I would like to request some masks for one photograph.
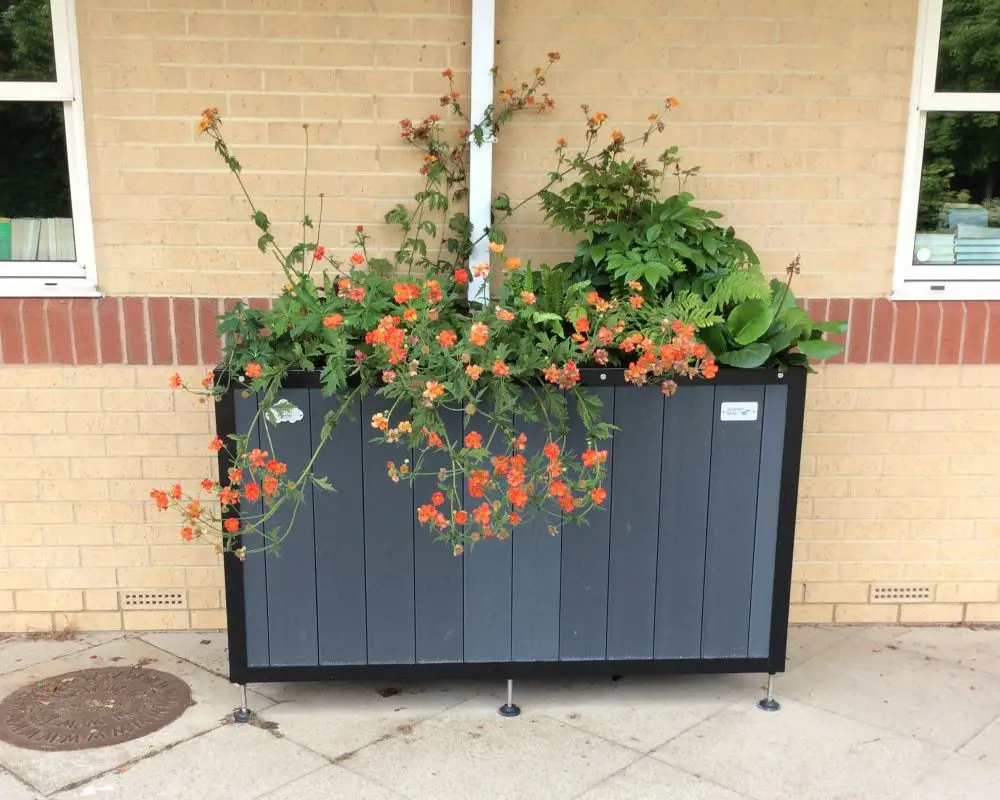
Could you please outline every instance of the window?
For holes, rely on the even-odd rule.
[[[85,154],[75,22],[71,0],[0,0],[0,213],[0,296],[37,295],[92,295],[96,293],[93,239]]]
[[[911,110],[906,153],[894,289],[895,299],[1000,299],[1000,0],[923,0],[919,20]]]

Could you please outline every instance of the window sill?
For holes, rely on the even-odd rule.
[[[0,279],[0,298],[96,298],[103,297],[104,293],[95,286],[72,280],[54,281],[21,280],[15,279]]]
[[[995,281],[905,281],[897,285],[889,298],[893,301],[967,301],[1000,300],[1000,280]]]

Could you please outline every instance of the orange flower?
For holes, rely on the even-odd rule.
[[[459,525],[465,525],[468,519],[468,514],[465,510],[460,510],[455,512],[453,516],[454,522]]]
[[[245,496],[248,501],[255,502],[259,500],[261,495],[260,485],[253,483],[249,483],[244,488],[244,492]]]
[[[348,299],[355,302],[359,302],[363,301],[366,295],[366,290],[362,287],[356,287],[350,289],[347,293]]]
[[[446,392],[444,387],[439,381],[427,381],[423,393],[424,398],[432,402],[443,395]]]
[[[573,322],[574,328],[578,333],[587,333],[590,329],[589,319],[585,316],[581,316]]]
[[[270,475],[263,477],[262,484],[262,489],[264,494],[271,497],[277,491],[278,485],[278,479]]]
[[[240,527],[240,523],[238,518],[230,518],[225,520],[224,525],[225,530],[230,533],[235,533],[239,531]]]
[[[514,271],[521,269],[522,265],[521,259],[517,257],[511,257],[506,259],[506,269]]]
[[[623,133],[619,129],[614,129],[611,135],[612,141],[617,144],[623,143],[625,137]]]
[[[593,488],[590,493],[591,498],[594,503],[599,505],[603,503],[607,496],[606,490],[601,487]]]
[[[599,451],[590,449],[583,452],[581,459],[585,467],[592,468],[597,466],[598,464],[606,462],[607,458],[607,450]]]
[[[521,518],[519,514],[515,512],[511,512],[508,517],[509,521],[510,521],[511,525],[517,525],[521,523]]]
[[[506,309],[497,306],[495,314],[498,319],[504,322],[509,322],[515,320],[515,314]]]
[[[448,96],[451,101],[457,101],[460,97],[460,93],[456,91],[451,91]]]
[[[398,304],[403,304],[419,297],[419,285],[412,283],[396,283],[393,285],[394,295],[394,301]]]
[[[502,254],[504,251],[504,246],[502,243],[494,242],[489,242],[489,249],[492,253],[497,254]]]
[[[557,140],[557,147],[560,148],[565,148],[567,145],[567,140],[563,137],[559,137]]]
[[[254,467],[259,468],[263,467],[266,462],[269,452],[265,450],[260,450],[259,448],[255,448],[248,454],[247,458],[248,462]]]
[[[351,255],[350,260],[351,265],[357,266],[361,266],[365,261],[365,257],[360,253],[356,252]]]
[[[428,447],[442,448],[444,447],[444,443],[438,433],[434,432],[430,432],[427,436],[427,443]]]
[[[550,483],[548,492],[550,496],[559,498],[560,497],[566,496],[569,490],[565,483],[561,481],[555,480]]]
[[[443,295],[440,284],[437,280],[428,280],[425,284],[428,300],[433,303],[441,302]]]
[[[489,329],[484,323],[476,322],[471,325],[469,339],[475,345],[481,347],[485,346],[487,342],[489,334]]]
[[[565,468],[559,460],[552,460],[546,469],[546,472],[552,477],[558,477],[565,472]]]
[[[171,488],[170,495],[171,499],[176,500],[180,500],[182,496],[182,488],[180,484],[174,484]]]
[[[513,506],[519,509],[523,509],[526,505],[528,501],[528,494],[524,489],[518,486],[512,486],[508,488],[507,495],[508,499]]]
[[[209,448],[211,451],[218,452],[223,448],[224,444],[223,440],[217,436],[212,439],[209,445]]]
[[[212,373],[208,373],[206,377],[202,379],[201,384],[203,387],[208,388],[212,387],[214,383],[214,377]]]
[[[200,516],[201,510],[201,504],[196,500],[192,500],[185,508],[185,514],[191,518],[196,518]]]
[[[418,313],[416,309],[412,308],[407,308],[403,314],[403,318],[406,322],[410,323],[414,323],[418,318]]]
[[[419,506],[417,515],[418,519],[421,524],[427,524],[434,518],[437,513],[435,507],[429,504]]]
[[[656,122],[659,118],[659,114],[655,113],[651,113],[647,119],[651,122]]]
[[[464,268],[460,268],[455,270],[454,277],[455,283],[460,285],[464,285],[468,284],[469,280],[469,272]]]
[[[321,260],[325,255],[325,247],[321,245],[317,245],[314,251],[314,260]]]
[[[472,266],[472,276],[476,278],[485,278],[489,275],[490,267],[489,262],[482,262]]]
[[[535,305],[536,301],[536,295],[532,292],[527,291],[522,291],[520,295],[521,300],[528,306]]]
[[[476,497],[483,497],[485,486],[490,480],[490,473],[486,470],[476,470],[468,477],[467,484],[467,488],[471,496]]]
[[[478,380],[481,376],[483,372],[483,367],[476,365],[468,365],[465,370],[466,374],[474,380]]]
[[[513,443],[513,447],[518,450],[522,451],[526,448],[527,440],[527,435],[522,432],[518,436]]]
[[[508,365],[501,360],[497,359],[494,362],[491,369],[494,374],[501,377],[510,375],[510,369]]]
[[[597,336],[599,341],[603,344],[608,345],[613,341],[614,337],[613,332],[605,326],[601,326],[598,331]]]
[[[170,378],[169,384],[171,388],[179,388],[183,385],[179,374],[175,372]]]
[[[393,370],[384,370],[382,373],[382,379],[384,383],[389,384],[393,383],[396,377],[396,372]]]
[[[679,106],[679,102],[676,98],[672,97],[667,97],[666,104],[669,108],[673,108]]]
[[[220,492],[219,496],[220,500],[223,505],[232,505],[238,503],[239,499],[239,492],[235,489],[231,487],[225,487]]]
[[[490,523],[491,510],[488,504],[484,502],[474,510],[473,517],[476,523],[484,526]]]
[[[330,329],[335,329],[343,323],[343,315],[335,312],[323,318],[323,325]]]
[[[559,458],[560,452],[560,448],[557,443],[550,441],[543,447],[543,454],[551,461]]]
[[[639,281],[634,280],[627,282],[627,286],[635,291],[641,291],[643,285]]]
[[[214,488],[215,484],[213,480],[209,478],[204,478],[201,483],[202,488],[206,491],[210,491]]]
[[[239,484],[242,480],[242,469],[235,467],[233,467],[228,470],[228,476],[231,484]]]
[[[483,442],[481,434],[475,431],[472,431],[466,434],[464,441],[466,447],[472,449],[477,449],[482,448]]]
[[[434,493],[431,498],[431,502],[435,507],[441,505],[445,502],[445,498],[442,492],[439,491]]]
[[[446,78],[450,80],[454,77],[454,72],[450,67],[441,72],[442,77]]]
[[[608,351],[602,348],[600,348],[595,350],[593,355],[596,363],[603,366],[608,364],[609,360],[609,356]]]
[[[641,296],[637,295],[633,295],[629,297],[629,302],[631,306],[635,309],[639,309],[643,305],[645,301]]]
[[[167,494],[161,490],[152,490],[149,496],[155,500],[158,510],[163,511],[168,509],[169,505],[169,500]]]
[[[456,333],[449,329],[444,329],[438,335],[437,340],[440,345],[446,348],[449,348],[456,344],[458,337]]]
[[[262,369],[261,365],[255,362],[249,362],[245,368],[245,373],[247,377],[252,379],[259,378],[262,374]]]
[[[181,528],[180,534],[182,539],[187,542],[192,541],[194,537],[194,533],[193,528],[189,526],[186,526]]]
[[[267,470],[272,473],[278,475],[287,473],[287,466],[286,464],[275,459],[273,459],[267,462],[266,467]]]

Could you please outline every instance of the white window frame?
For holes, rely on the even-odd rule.
[[[902,300],[959,300],[1000,299],[1000,265],[920,265],[912,263],[919,199],[925,135],[928,112],[943,111],[1000,112],[1000,93],[965,93],[937,92],[935,88],[944,0],[921,0],[918,17],[913,78],[906,144],[892,298]],[[983,270],[991,270],[990,277],[984,278]]]
[[[79,52],[74,0],[49,0],[53,27],[53,38],[57,80],[53,82],[0,82],[0,101],[59,102],[63,103],[76,257],[72,262],[22,262],[0,261],[0,297],[98,296],[92,216],[86,155]],[[45,269],[38,277],[24,277],[26,263]]]

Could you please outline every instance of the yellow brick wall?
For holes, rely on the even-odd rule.
[[[82,629],[214,628],[224,626],[222,569],[211,547],[181,543],[176,519],[156,511],[147,497],[150,488],[180,481],[191,487],[216,469],[205,447],[212,430],[211,411],[187,395],[166,388],[163,368],[106,367],[92,368],[6,367],[0,371],[0,435],[5,443],[0,466],[0,630],[34,630],[75,625]],[[810,378],[795,557],[792,621],[808,622],[1000,622],[1000,390],[1000,367],[869,366],[828,366]],[[184,591],[184,609],[164,611],[127,611],[119,603],[122,590]],[[933,603],[869,604],[871,584],[915,584],[930,587]],[[198,369],[181,373],[194,381],[202,375]]]
[[[232,295],[235,284],[250,295],[275,289],[273,266],[258,253],[237,188],[192,125],[203,106],[219,106],[253,192],[277,220],[297,219],[304,121],[312,126],[311,192],[326,192],[326,245],[345,249],[355,223],[373,231],[383,212],[418,189],[417,162],[399,140],[398,119],[440,111],[441,68],[452,66],[464,93],[469,63],[470,0],[342,0],[163,0],[144,5],[108,0],[78,0],[88,140],[101,287],[109,293]],[[497,3],[497,56],[503,84],[525,75],[553,48],[563,53],[548,87],[559,104],[553,113],[517,122],[504,132],[497,151],[496,186],[517,196],[534,188],[552,162],[552,145],[560,135],[581,144],[581,102],[611,113],[611,124],[635,135],[668,94],[681,98],[661,144],[677,143],[705,175],[691,186],[706,203],[723,210],[760,251],[769,270],[779,271],[796,251],[804,255],[803,295],[868,297],[889,291],[918,0],[671,0],[549,0]],[[536,258],[558,258],[565,243],[538,228],[540,214],[530,205],[520,217],[513,244]]]

